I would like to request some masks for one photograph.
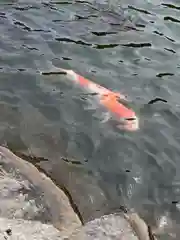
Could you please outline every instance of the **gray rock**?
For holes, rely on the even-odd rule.
[[[119,214],[115,214],[105,215],[98,219],[92,220],[94,221],[89,222],[84,226],[75,231],[69,238],[69,239],[74,240],[97,240],[95,239],[102,240],[151,240],[155,240],[155,238],[150,238],[148,228],[145,222],[135,213],[130,213],[126,214],[120,213]]]
[[[62,240],[62,234],[55,228],[52,225],[44,224],[38,221],[29,221],[21,219],[12,219],[0,218],[0,239],[9,240]]]
[[[3,218],[13,219],[12,218],[18,219],[31,220],[38,220],[44,223],[50,223],[62,232],[62,234],[68,234],[81,225],[81,223],[78,217],[75,213],[70,203],[68,198],[63,191],[56,186],[45,174],[39,172],[31,163],[27,162],[16,156],[6,148],[0,146],[0,216]]]
[[[136,237],[132,231],[130,224],[123,217],[112,215],[108,215],[102,217],[98,219],[96,219],[88,223],[82,228],[75,232],[69,239],[74,240],[85,240],[83,239],[90,240],[97,240],[95,239],[102,240],[108,239],[119,240],[119,239],[126,240],[138,240],[137,235]]]
[[[122,213],[118,214],[114,214],[106,215],[94,220],[87,223],[82,227],[80,227],[73,232],[69,237],[65,236],[62,236],[62,233],[52,226],[47,224],[43,224],[37,221],[30,221],[19,219],[15,219],[11,220],[3,218],[0,218],[0,239],[4,239],[11,240],[51,240],[61,240],[65,239],[74,240],[117,240],[153,240],[149,238],[147,226],[143,220],[135,213],[131,213],[126,216]]]

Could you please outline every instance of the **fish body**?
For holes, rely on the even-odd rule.
[[[125,96],[119,93],[114,92],[98,84],[97,84],[90,80],[85,78],[82,76],[71,70],[63,69],[62,68],[59,70],[63,72],[61,73],[65,73],[69,80],[70,80],[87,90],[89,92],[95,94],[99,101],[101,105],[102,105],[110,112],[114,114],[119,121],[119,123],[117,127],[122,129],[122,128],[129,131],[135,131],[139,129],[139,122],[138,118],[133,110],[127,107],[120,102],[120,100],[125,100],[126,98]]]

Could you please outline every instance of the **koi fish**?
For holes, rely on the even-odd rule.
[[[121,101],[122,100],[126,100],[125,96],[119,93],[114,92],[104,87],[99,85],[88,79],[87,79],[73,71],[74,70],[69,70],[60,68],[60,72],[56,72],[58,73],[66,75],[68,79],[77,84],[85,89],[90,93],[95,94],[98,99],[100,104],[105,107],[108,111],[115,115],[119,123],[117,126],[118,128],[123,129],[130,131],[135,131],[139,129],[139,120],[138,118],[133,110],[125,106]],[[52,73],[43,73],[45,74],[43,75],[48,75]],[[53,72],[54,75],[56,73],[54,72]]]

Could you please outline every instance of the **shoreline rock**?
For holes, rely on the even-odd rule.
[[[51,179],[44,174],[38,171],[37,168],[30,163],[14,155],[11,151],[4,147],[0,147],[0,193],[0,213],[1,217],[10,218],[8,219],[17,218],[27,220],[37,220],[43,223],[49,223],[56,227],[63,234],[69,234],[75,229],[82,225],[77,215],[74,211],[71,206],[68,198],[63,191],[56,186]]]

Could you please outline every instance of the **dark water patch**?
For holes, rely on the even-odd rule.
[[[64,5],[71,5],[75,3],[73,2],[77,3],[88,4],[92,4],[90,2],[86,1],[74,0],[76,1],[51,1],[52,4],[62,5],[66,4]]]
[[[97,93],[81,93],[83,94],[79,94],[78,97],[83,100],[85,101],[88,100],[88,96],[96,96],[99,94]]]
[[[137,32],[144,31],[136,28],[137,27],[129,26],[124,26],[124,28],[123,26],[124,30],[130,30],[139,31]]]
[[[163,77],[166,76],[174,76],[174,74],[172,73],[160,73],[155,76],[161,78]]]
[[[121,44],[97,44],[92,47],[98,49],[103,49],[114,48],[120,45]]]
[[[114,26],[121,26],[123,24],[121,23],[117,23],[109,22],[109,25]]]
[[[160,36],[164,36],[164,34],[159,32],[156,30],[152,32]]]
[[[26,71],[26,69],[20,68],[16,70],[20,71],[18,72],[22,72]]]
[[[79,161],[75,159],[71,159],[63,157],[61,157],[61,161],[62,160],[68,163],[76,165],[82,165],[82,162]]]
[[[164,48],[165,50],[173,53],[176,53],[176,51],[172,50],[174,49]]]
[[[80,96],[80,99],[84,100],[82,101],[87,101],[88,99],[86,97]]]
[[[177,19],[173,17],[169,16],[165,16],[164,19],[165,21],[169,21],[173,22],[180,23],[180,20]]]
[[[91,18],[95,18],[99,16],[98,15],[92,14],[93,15],[84,16],[76,14],[76,16],[75,14],[76,20],[86,20]]]
[[[97,36],[103,36],[110,35],[117,34],[117,32],[90,32],[93,34]]]
[[[34,50],[38,51],[40,50],[34,47],[31,47],[24,44],[22,46],[30,50]]]
[[[47,33],[52,32],[50,30],[38,29],[34,29],[31,31],[38,32],[42,32]]]
[[[61,42],[74,43],[79,45],[92,46],[92,44],[88,43],[84,42],[86,41],[79,40],[75,40],[65,37],[61,38],[59,37],[54,39],[59,42]]]
[[[130,5],[129,4],[128,8],[142,13],[150,15],[154,15],[153,14],[146,10],[137,8]]]
[[[146,57],[144,59],[148,61],[151,61],[151,59]]]
[[[36,6],[34,6],[30,5],[32,6],[27,6],[21,7],[23,6],[18,6],[12,7],[16,10],[23,11],[26,11],[30,9],[40,9],[40,7]]]
[[[65,5],[72,5],[74,3],[71,1],[72,2],[68,1],[51,1],[52,4]]]
[[[169,37],[165,36],[166,39],[172,41],[170,42],[175,42],[175,40]]]
[[[23,23],[19,21],[14,21],[14,25],[19,26],[24,30],[25,30],[29,31],[27,32],[32,31],[32,29]]]
[[[66,75],[67,73],[63,71],[51,71],[47,72],[41,72],[42,75]]]
[[[170,42],[174,42],[176,41],[164,35],[163,33],[156,30],[152,32],[156,34],[156,35],[163,36],[168,40],[172,41]],[[167,50],[167,49],[166,48],[166,50]]]
[[[0,18],[6,19],[7,18],[5,13],[4,12],[0,12]]]
[[[136,24],[137,27],[143,28],[147,27],[143,24]]]
[[[169,8],[180,10],[180,6],[177,6],[172,4],[162,3],[161,5],[166,7]]]
[[[127,47],[140,48],[146,47],[150,47],[153,45],[150,43],[129,43],[127,44],[123,44],[121,45]]]
[[[55,19],[53,20],[51,21],[56,23],[57,22],[64,22],[64,20],[59,19]]]
[[[67,61],[72,60],[72,58],[66,57],[62,57],[63,60]]]
[[[99,94],[95,92],[93,93],[84,93],[80,95],[89,96],[97,96]]]
[[[150,104],[148,105],[153,104],[157,102],[162,102],[167,103],[167,100],[160,98],[156,98],[154,99],[149,101],[148,104]]]
[[[0,19],[7,19],[7,17],[3,15],[1,17],[0,15]]]
[[[92,3],[88,1],[79,0],[75,0],[76,3],[86,4],[91,5],[94,7],[93,3]]]
[[[68,23],[75,22],[75,18],[74,20],[69,20],[57,19],[53,19],[52,22],[57,23],[59,22],[63,24],[64,23]],[[63,25],[62,27],[64,27]]]

